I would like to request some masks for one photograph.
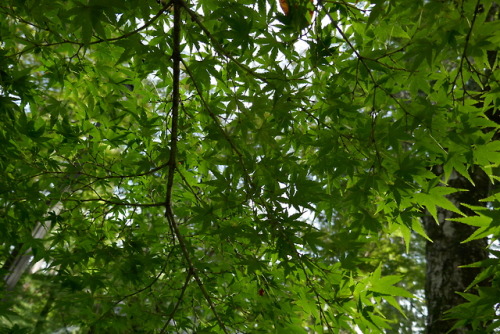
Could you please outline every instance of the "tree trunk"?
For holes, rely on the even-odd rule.
[[[466,239],[474,232],[475,228],[458,222],[446,221],[446,219],[457,217],[455,213],[441,209],[438,212],[439,226],[431,216],[424,217],[423,221],[427,234],[434,242],[427,242],[426,249],[426,261],[427,265],[425,291],[428,310],[426,333],[432,334],[447,333],[454,324],[454,320],[443,320],[444,312],[466,301],[455,292],[463,292],[480,272],[481,268],[459,268],[459,266],[468,264],[483,260],[488,257],[487,244],[487,238],[462,244],[460,243]],[[479,202],[488,196],[492,185],[490,181],[483,171],[476,167],[469,172],[475,184],[473,186],[467,179],[460,175],[455,175],[448,181],[451,187],[468,190],[466,191],[452,194],[447,197],[466,215],[476,215],[471,210],[465,207],[461,203],[477,206],[484,206],[485,202]],[[487,70],[484,78],[483,87],[478,86],[472,79],[467,85],[470,90],[487,92],[491,89],[489,84],[494,70]],[[493,2],[487,13],[486,22],[500,20],[500,7],[497,2]],[[488,61],[492,69],[498,67],[498,50],[487,50]],[[500,114],[494,107],[485,112],[486,117],[500,125]],[[479,1],[475,9],[477,15],[485,9]],[[468,333],[471,328],[460,328],[452,333]],[[478,109],[483,107],[483,101],[479,100],[475,105]],[[500,140],[500,133],[496,133],[491,140]],[[442,170],[437,172],[442,175]]]
[[[429,216],[424,217],[423,221],[427,234],[434,242],[427,242],[426,249],[426,259],[427,265],[425,291],[428,311],[426,333],[432,334],[447,333],[453,327],[455,320],[443,320],[444,312],[466,301],[455,292],[463,292],[480,272],[480,268],[458,268],[461,266],[486,259],[488,256],[486,239],[476,240],[466,243],[461,243],[475,231],[473,227],[457,222],[447,221],[448,218],[459,217],[455,213],[441,209],[438,212],[439,225],[435,222],[433,217]],[[476,186],[471,185],[469,181],[460,175],[454,175],[449,181],[449,185],[454,188],[467,189],[468,191],[460,192],[449,195],[448,198],[464,213],[468,215],[475,215],[472,211],[460,204],[461,203],[472,205],[485,205],[478,200],[486,198],[489,192],[490,182],[488,178],[481,170],[477,169],[471,174]],[[468,333],[470,328],[461,328],[452,333]]]

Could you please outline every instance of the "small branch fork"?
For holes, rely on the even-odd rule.
[[[183,6],[186,9],[182,0],[173,0],[174,11],[173,30],[173,45],[172,64],[173,73],[172,122],[170,131],[171,135],[170,142],[170,154],[168,162],[168,171],[166,195],[164,206],[165,206],[165,216],[175,237],[178,241],[184,257],[187,263],[188,275],[184,286],[187,287],[190,277],[193,276],[203,295],[215,317],[219,326],[224,333],[228,333],[226,328],[216,309],[214,304],[195,267],[183,236],[180,231],[174,215],[172,204],[172,196],[174,181],[174,176],[177,166],[176,158],[177,152],[179,111],[180,99],[180,74],[181,52],[180,48],[181,38],[181,10]],[[173,314],[169,314],[169,319],[173,319]],[[166,330],[167,323],[161,332]],[[185,288],[183,288],[182,293],[184,293]]]

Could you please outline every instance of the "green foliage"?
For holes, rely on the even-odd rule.
[[[24,277],[14,290],[1,292],[6,304],[0,307],[0,329],[10,333],[74,331],[80,333],[225,333],[389,332],[391,327],[403,334],[422,324],[422,318],[411,314],[410,299],[421,310],[422,260],[404,253],[421,249],[425,234],[419,220],[425,208],[437,219],[437,206],[459,214],[455,221],[479,228],[464,242],[488,236],[495,240],[499,236],[498,193],[484,200],[490,207],[470,207],[474,215],[464,213],[446,196],[463,190],[446,185],[455,172],[474,182],[469,173],[476,167],[497,182],[500,151],[497,133],[500,86],[497,54],[500,37],[499,21],[486,20],[494,1],[463,2],[459,10],[454,1],[377,1],[357,3],[338,1],[300,2],[300,14],[282,16],[275,1],[179,1],[180,42],[176,43],[173,5],[167,2],[121,0],[89,1],[7,1],[0,6],[0,176],[0,255],[7,275],[14,248],[19,255],[30,249],[43,268]],[[487,279],[494,283],[475,294],[464,293],[467,302],[448,314],[463,323],[499,325],[492,310],[499,297],[498,257],[476,265],[485,269],[473,285]],[[32,238],[32,230],[38,221],[51,229],[43,239]],[[177,53],[181,56],[179,79],[176,75]],[[312,23],[306,14],[314,8]]]

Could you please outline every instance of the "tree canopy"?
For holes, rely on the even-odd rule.
[[[499,254],[492,245],[500,233],[500,195],[495,189],[500,161],[499,123],[500,89],[500,25],[498,4],[491,0],[418,1],[200,0],[143,1],[123,0],[7,0],[0,4],[0,213],[0,253],[4,283],[0,298],[0,329],[9,333],[281,333],[414,332],[422,329],[424,270],[422,245],[431,238],[422,221],[427,216],[442,227],[444,209],[449,226],[471,226],[462,243],[488,238],[491,257],[468,265],[480,274],[460,293],[464,302],[441,316],[462,327],[491,332],[500,325],[494,306],[500,301]],[[458,178],[465,181],[459,186],[452,182]],[[473,195],[480,187],[485,196]],[[466,200],[477,196],[477,205]]]

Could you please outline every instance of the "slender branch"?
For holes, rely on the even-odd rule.
[[[210,117],[215,123],[228,143],[229,143],[232,149],[238,156],[243,168],[246,170],[245,166],[243,164],[243,156],[239,149],[234,142],[221,125],[219,120],[216,115],[212,110],[207,102],[203,96],[201,87],[197,83],[192,72],[189,67],[188,64],[183,61],[184,66],[186,71],[191,79],[193,84],[202,103],[208,112]]]
[[[454,95],[456,83],[459,77],[460,76],[461,76],[463,81],[463,68],[464,60],[467,56],[467,49],[470,42],[470,39],[475,22],[477,17],[478,11],[480,4],[480,0],[477,0],[476,5],[474,10],[474,14],[470,25],[470,29],[469,29],[465,39],[465,42],[462,54],[460,60],[457,73],[455,77],[451,86],[451,92],[454,102],[455,100],[455,93]],[[463,84],[464,88],[465,90],[465,84]],[[466,103],[464,99],[463,104]]]
[[[201,203],[203,202],[196,192],[189,183],[188,181],[182,172],[178,169],[177,168],[177,172],[181,177],[185,185],[193,195],[199,203]]]
[[[106,311],[102,313],[98,319],[94,321],[94,324],[97,323],[104,318],[105,314],[106,315],[112,310],[121,302],[127,299],[128,298],[141,293],[146,290],[152,287],[159,279],[162,274],[164,274],[166,268],[170,261],[170,258],[175,248],[172,248],[167,255],[164,264],[159,273],[155,276],[151,282],[142,288],[138,290],[123,296],[113,303]]]
[[[47,321],[47,317],[50,311],[55,300],[55,287],[51,287],[49,293],[49,295],[47,299],[43,308],[38,316],[38,319],[34,327],[34,332],[42,332],[42,330]]]
[[[189,271],[186,277],[186,279],[181,290],[181,292],[175,305],[169,316],[168,320],[166,322],[160,332],[160,334],[165,333],[167,327],[170,322],[175,314],[183,299],[184,294],[188,286],[193,273]]]
[[[184,257],[188,264],[189,269],[193,276],[203,295],[216,319],[219,326],[223,331],[223,332],[227,334],[228,332],[221,318],[218,313],[212,300],[193,263],[190,255],[186,245],[186,242],[178,227],[178,225],[173,215],[171,208],[167,208],[166,213],[167,219],[175,234],[179,242]]]
[[[183,0],[179,1],[188,13],[193,21],[200,27],[210,40],[218,53],[223,55],[229,59],[233,62],[239,67],[251,75],[261,80],[267,84],[269,78],[267,78],[261,74],[256,72],[252,69],[246,65],[242,63],[236,59],[228,52],[224,48],[219,42],[210,32],[204,25],[201,21],[198,14],[190,9]]]
[[[180,231],[173,212],[172,205],[172,194],[174,179],[174,174],[177,168],[176,159],[178,136],[178,125],[179,113],[180,93],[179,89],[180,83],[180,71],[181,55],[180,51],[181,15],[181,6],[190,11],[181,0],[173,0],[174,10],[173,35],[173,52],[172,56],[173,66],[173,82],[172,115],[172,125],[170,131],[171,135],[170,146],[170,154],[168,163],[169,171],[167,182],[166,199],[164,204],[165,208],[165,214],[173,233],[176,236],[189,269],[189,275],[193,276],[203,295],[216,319],[219,326],[224,333],[228,333],[226,328],[215,307],[214,303],[197,272],[190,255],[184,237]]]
[[[42,175],[48,175],[52,174],[56,175],[77,176],[84,176],[95,179],[99,180],[116,179],[122,179],[139,177],[148,175],[158,171],[168,166],[168,162],[145,172],[140,173],[136,174],[120,175],[114,175],[100,176],[94,175],[81,171],[74,173],[67,172],[61,171],[44,171],[40,173],[29,176],[23,179],[32,179],[38,177]]]
[[[374,77],[371,69],[367,64],[365,60],[370,60],[379,63],[378,61],[361,55],[338,25],[337,22],[323,5],[323,9],[326,14],[329,18],[331,22],[342,37],[344,41],[348,44],[349,48],[351,49],[358,59],[366,69],[371,80],[372,80],[375,89],[379,88],[389,97],[407,114],[414,117],[401,103],[397,98],[383,87],[378,84]]]
[[[49,198],[49,200],[55,200],[63,202],[67,201],[80,202],[103,202],[107,204],[115,205],[120,206],[141,207],[158,207],[165,206],[165,203],[162,202],[158,203],[140,203],[120,202],[114,201],[101,198],[93,198],[81,199],[67,198],[63,199],[55,198]]]
[[[176,160],[178,136],[178,122],[179,116],[180,94],[179,85],[180,87],[180,63],[181,59],[180,48],[180,31],[181,27],[180,14],[180,4],[175,0],[174,7],[173,38],[173,52],[172,56],[173,66],[173,80],[172,117],[171,115],[172,123],[170,131],[171,135],[170,144],[170,153],[168,163],[168,173],[166,194],[165,205],[167,209],[165,215],[167,215],[168,210],[171,210],[172,204],[172,192],[174,180],[174,175],[176,167]]]
[[[352,10],[353,9],[354,9],[360,12],[365,13],[369,10],[365,9],[363,9],[358,7],[355,5],[348,3],[344,1],[338,1],[322,0],[322,2],[327,3],[344,6]]]
[[[123,39],[127,38],[147,28],[157,20],[172,4],[174,0],[170,0],[169,2],[164,4],[158,13],[149,20],[143,25],[134,30],[117,37],[105,39],[98,39],[88,43],[88,45],[92,45],[107,42],[112,42]],[[41,47],[47,47],[60,45],[65,44],[72,44],[77,45],[81,47],[85,45],[85,43],[69,40],[65,40],[58,42],[40,44],[36,44],[35,42],[22,38],[21,39],[33,44],[35,44],[32,47],[24,49],[22,51],[12,54],[5,56],[10,57],[17,56],[24,53],[28,52],[36,48]]]
[[[323,9],[329,18],[331,22],[334,26],[335,28],[354,53],[359,61],[361,62],[366,69],[371,79],[374,83],[376,85],[376,81],[373,75],[371,70],[365,61],[366,57],[362,56],[359,52],[354,46],[349,39],[345,34],[343,30],[338,26],[337,22],[331,15],[323,5]]]
[[[218,127],[221,133],[237,156],[244,173],[245,180],[249,185],[253,185],[250,175],[248,171],[244,162],[243,155],[230,136],[224,129],[216,115],[212,110],[207,102],[203,96],[202,91],[197,82],[194,78],[193,74],[188,65],[188,64],[182,61],[185,69],[191,79],[197,93],[203,105],[207,111],[210,117]]]

